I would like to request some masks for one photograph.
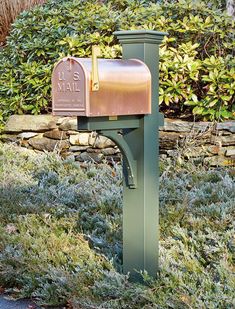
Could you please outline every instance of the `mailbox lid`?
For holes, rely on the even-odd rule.
[[[90,91],[89,98],[89,117],[101,116],[124,115],[151,114],[151,74],[146,64],[139,60],[135,59],[126,60],[112,59],[98,59],[99,85],[99,91]],[[90,58],[80,58],[76,59],[84,66],[90,76],[91,76],[92,63]]]

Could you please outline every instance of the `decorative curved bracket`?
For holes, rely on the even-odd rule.
[[[117,144],[121,151],[123,155],[124,171],[124,176],[126,180],[126,182],[130,189],[134,189],[137,188],[137,162],[134,158],[130,148],[124,138],[119,132],[118,130],[101,130],[97,133],[109,138]]]

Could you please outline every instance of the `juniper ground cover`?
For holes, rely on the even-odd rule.
[[[75,162],[63,160],[55,153],[36,154],[6,145],[0,145],[0,286],[14,293],[18,297],[34,297],[40,304],[55,305],[68,303],[75,308],[234,308],[235,276],[235,235],[234,231],[235,215],[235,174],[233,168],[218,168],[212,169],[191,163],[161,162],[160,197],[160,224],[161,228],[160,251],[160,271],[157,280],[150,279],[143,271],[144,285],[129,283],[128,276],[120,275],[122,260],[122,173],[119,164],[113,167],[103,164],[98,165],[90,164],[81,166]]]

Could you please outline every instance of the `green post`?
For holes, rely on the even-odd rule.
[[[138,59],[143,61],[149,67],[152,77],[152,114],[141,117],[139,128],[133,129],[127,129],[123,131],[123,137],[128,145],[135,161],[137,162],[137,188],[133,189],[124,182],[123,203],[123,269],[124,273],[130,273],[132,280],[141,280],[138,271],[146,270],[150,276],[156,277],[158,269],[159,218],[158,210],[159,206],[159,196],[158,145],[158,128],[162,123],[158,110],[158,99],[159,87],[158,83],[159,77],[159,48],[165,33],[147,30],[141,30],[139,31],[118,31],[114,33],[117,37],[121,44],[123,49],[123,59]]]

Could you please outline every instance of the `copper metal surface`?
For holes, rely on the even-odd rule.
[[[54,115],[69,115],[67,116],[78,115],[83,116],[90,112],[86,103],[88,102],[87,91],[87,87],[89,87],[89,82],[86,77],[86,72],[82,66],[78,62],[73,59],[68,59],[64,58],[56,65],[53,71],[52,78],[52,109]]]
[[[52,77],[53,115],[84,116],[94,117],[97,116],[107,116],[130,115],[147,114],[151,113],[151,75],[147,66],[139,60],[126,60],[98,59],[99,81],[99,91],[92,91],[92,83],[91,79],[92,63],[90,58],[77,58],[69,57],[63,59],[55,66]]]

